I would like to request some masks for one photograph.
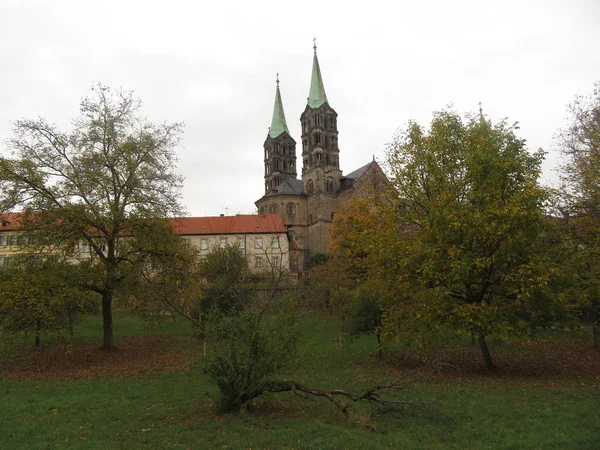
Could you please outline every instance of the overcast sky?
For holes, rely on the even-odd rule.
[[[427,124],[433,112],[452,104],[457,112],[476,112],[481,100],[484,112],[494,121],[504,117],[519,122],[530,151],[541,147],[549,152],[543,179],[555,179],[552,169],[559,158],[551,138],[566,122],[566,105],[578,94],[591,93],[594,81],[600,80],[600,0],[409,1],[228,1],[0,0],[0,141],[12,135],[11,121],[41,116],[67,130],[78,111],[78,103],[95,81],[132,90],[144,103],[144,112],[151,121],[185,121],[185,135],[179,153],[179,171],[186,176],[183,198],[189,214],[197,216],[254,212],[254,203],[263,193],[263,145],[270,124],[275,92],[275,74],[279,71],[286,118],[295,141],[300,142],[299,118],[306,105],[310,82],[313,36],[317,37],[318,55],[329,103],[338,113],[340,166],[346,174],[373,159],[384,160],[386,143],[411,119]]]

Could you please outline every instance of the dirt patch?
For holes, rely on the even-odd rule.
[[[589,380],[600,382],[600,349],[580,342],[538,342],[521,345],[505,345],[491,350],[493,361],[497,367],[492,370],[484,369],[481,355],[478,346],[440,349],[412,349],[402,352],[390,351],[384,361],[385,365],[400,372],[417,368],[433,362],[439,362],[451,365],[456,369],[444,369],[440,375],[448,378],[485,379],[495,380],[502,379],[509,381],[551,385],[559,382]]]
[[[46,380],[50,381],[105,377],[120,378],[150,373],[162,373],[189,368],[191,358],[196,346],[185,338],[165,335],[149,335],[145,336],[123,337],[118,339],[116,351],[104,351],[100,349],[100,343],[96,341],[82,342],[37,348],[31,347],[21,347],[0,356],[0,378],[7,380]]]

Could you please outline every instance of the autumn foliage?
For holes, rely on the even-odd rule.
[[[517,127],[503,122],[494,125],[482,116],[464,118],[451,111],[436,113],[428,129],[412,122],[389,147],[388,163],[395,194],[356,200],[335,217],[333,235],[333,249],[346,259],[351,272],[360,283],[371,284],[386,293],[380,300],[385,312],[384,324],[388,332],[406,337],[434,333],[442,327],[475,337],[479,342],[485,366],[494,367],[486,339],[490,335],[527,335],[534,327],[547,326],[571,311],[561,303],[562,298],[548,291],[557,271],[556,264],[546,251],[544,240],[554,232],[544,213],[547,192],[538,182],[543,152],[528,153],[523,139],[517,137]]]

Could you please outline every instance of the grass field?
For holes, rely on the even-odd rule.
[[[215,409],[216,389],[201,370],[201,345],[189,336],[189,329],[183,321],[167,321],[152,330],[137,318],[118,316],[114,322],[119,348],[113,355],[97,351],[100,327],[98,318],[87,319],[81,325],[77,339],[35,349],[17,338],[4,339],[0,355],[0,449],[92,448],[105,449],[115,448],[342,449],[396,448],[419,449],[600,449],[600,361],[600,353],[579,339],[525,346],[498,345],[493,348],[500,368],[492,374],[479,369],[478,353],[469,346],[445,350],[389,349],[380,363],[374,355],[374,338],[365,337],[343,346],[336,345],[337,321],[310,315],[304,319],[305,361],[291,378],[317,387],[360,389],[416,366],[433,357],[457,364],[459,371],[437,375],[406,390],[405,400],[426,403],[430,408],[412,407],[370,419],[378,431],[374,433],[348,420],[326,401],[304,400],[289,394],[269,395],[257,402],[250,411],[239,415],[218,414]],[[569,363],[558,364],[578,348],[584,349]],[[538,355],[540,362],[528,365],[527,355]]]

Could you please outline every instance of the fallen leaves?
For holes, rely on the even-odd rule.
[[[170,335],[149,335],[145,336],[122,337],[117,340],[117,350],[107,352],[100,349],[100,342],[92,341],[47,347],[37,349],[33,347],[20,347],[15,351],[0,355],[0,377],[7,380],[40,380],[55,381],[104,377],[119,378],[135,376],[147,373],[162,373],[189,368],[190,357],[196,350],[196,344],[183,337]]]
[[[456,372],[446,372],[440,375],[445,378],[456,378],[474,380],[503,380],[529,384],[554,385],[564,381],[573,381],[588,380],[596,382],[600,379],[600,349],[581,342],[534,341],[523,345],[513,345],[507,344],[491,349],[493,361],[497,367],[493,370],[484,368],[480,351],[478,346],[430,349],[411,349],[403,352],[389,351],[383,363],[398,372],[410,370],[435,361],[445,363],[457,368]]]

